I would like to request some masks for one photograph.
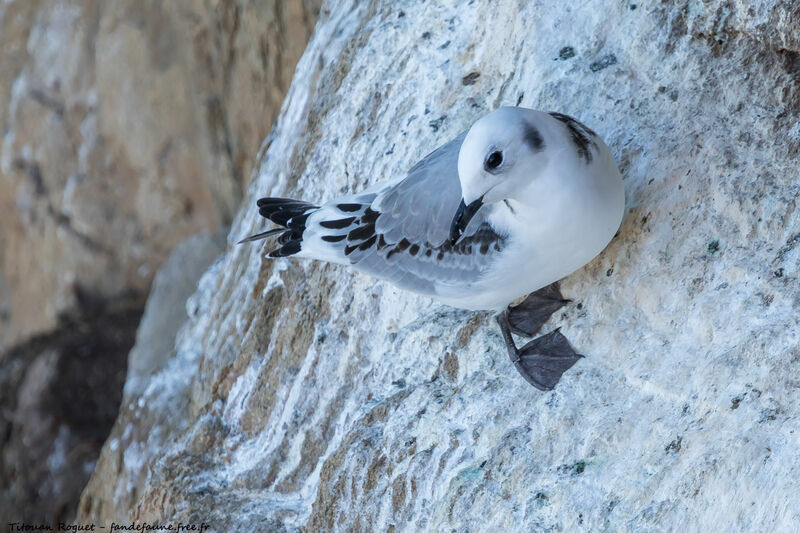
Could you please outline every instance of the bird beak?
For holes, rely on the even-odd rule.
[[[483,198],[482,196],[468,205],[467,206],[462,198],[451,224],[449,237],[451,245],[455,244],[461,236],[471,220],[483,204]]]

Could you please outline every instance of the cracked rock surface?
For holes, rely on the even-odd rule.
[[[172,356],[139,393],[127,397],[81,504],[79,518],[93,521],[159,520],[208,521],[215,530],[402,531],[794,530],[800,521],[798,416],[800,412],[800,218],[797,213],[800,123],[800,9],[775,0],[611,4],[600,10],[581,2],[330,2],[324,6],[314,35],[300,63],[275,130],[229,237],[229,244],[264,227],[253,204],[259,196],[295,196],[318,202],[398,176],[434,147],[457,135],[479,116],[503,103],[573,114],[602,135],[620,163],[627,192],[627,212],[618,236],[598,258],[562,282],[563,295],[575,300],[544,327],[560,328],[585,358],[566,374],[553,392],[538,393],[515,373],[490,316],[453,310],[336,266],[300,260],[268,260],[263,246],[234,246],[204,274]]]
[[[148,374],[169,356],[175,339],[168,336],[185,318],[185,298],[220,247],[206,243],[233,219],[261,145],[279,111],[296,64],[313,28],[319,0],[212,0],[172,1],[130,0],[11,0],[0,3],[0,287],[0,525],[17,521],[55,526],[74,517],[80,493],[88,480],[120,404],[127,360],[154,276],[177,244],[195,235],[193,250],[180,256],[192,262],[181,270],[182,278],[147,306],[161,341],[140,337],[131,378]],[[154,309],[186,292],[170,309]]]
[[[0,349],[57,326],[59,316],[77,309],[81,291],[106,299],[128,293],[146,296],[155,272],[177,243],[199,232],[213,233],[233,219],[261,143],[271,128],[314,22],[314,2],[263,2],[258,7],[241,0],[183,2],[15,0],[0,6],[0,44],[4,52],[0,67],[0,101],[4,128],[0,159]]]

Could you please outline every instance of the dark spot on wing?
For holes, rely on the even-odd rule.
[[[536,128],[532,125],[526,123],[525,127],[524,140],[535,153],[542,150],[544,146],[544,142],[540,134]]]
[[[566,125],[574,146],[578,154],[587,164],[591,163],[593,156],[592,149],[597,149],[597,144],[592,138],[596,133],[572,117],[559,113],[553,112],[549,114]]]
[[[403,238],[397,242],[387,242],[386,235],[376,233],[376,222],[382,214],[367,207],[361,216],[321,223],[322,227],[332,227],[338,229],[348,226],[350,230],[346,235],[328,235],[321,237],[326,242],[337,243],[346,239],[341,250],[353,263],[359,263],[372,255],[375,260],[391,262],[398,266],[403,273],[410,267],[402,262],[395,262],[402,256],[409,260],[425,263],[439,263],[431,266],[441,271],[441,275],[450,276],[459,270],[468,271],[481,268],[489,256],[501,251],[504,247],[506,237],[500,235],[486,222],[480,225],[473,234],[464,237],[454,245],[448,241],[435,245],[427,241],[423,242],[419,241],[413,242],[407,238]],[[466,261],[458,259],[458,256],[471,258]],[[412,271],[408,271],[407,275],[416,276]]]
[[[378,236],[374,235],[362,243],[358,246],[358,249],[362,251],[369,249],[376,241]]]
[[[375,226],[374,222],[369,224],[361,225],[356,228],[348,233],[347,237],[349,241],[359,241],[364,240],[369,238],[375,234]]]
[[[515,211],[508,200],[504,198],[504,202],[506,206],[512,214],[515,214]]]
[[[320,225],[325,228],[332,229],[342,229],[350,225],[355,219],[355,217],[349,217],[347,218],[330,221],[324,221],[320,222]]]
[[[359,220],[359,224],[365,224],[374,223],[379,217],[380,213],[371,209],[372,208],[367,208],[362,216]]]
[[[395,245],[387,244],[391,248],[384,257],[388,260],[397,254],[407,251],[412,256],[420,255],[429,258],[435,253],[435,260],[442,261],[449,255],[472,255],[475,246],[483,256],[488,254],[490,250],[501,251],[505,238],[497,234],[488,223],[483,223],[475,233],[462,239],[455,246],[448,242],[435,246],[426,241],[424,244],[412,243],[406,239],[403,239]]]
[[[362,204],[352,203],[343,203],[336,206],[340,211],[346,212],[352,212],[359,211],[363,206]]]

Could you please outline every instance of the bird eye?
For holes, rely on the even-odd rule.
[[[491,172],[497,170],[503,162],[503,153],[500,151],[492,151],[487,157],[484,164],[485,170]]]

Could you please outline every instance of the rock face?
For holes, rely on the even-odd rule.
[[[132,292],[146,296],[155,271],[178,242],[200,231],[213,232],[232,219],[253,164],[253,157],[270,129],[314,22],[313,2],[267,2],[258,8],[243,1],[197,2],[144,2],[137,0],[64,2],[20,0],[6,3],[0,9],[0,44],[5,52],[0,68],[0,100],[3,104],[4,135],[0,152],[0,263],[3,272],[0,281],[0,348],[57,326],[59,316],[77,309],[80,290],[105,299]]]
[[[554,392],[539,393],[514,372],[490,316],[449,309],[336,266],[304,261],[265,259],[263,246],[235,246],[205,274],[187,306],[190,318],[179,334],[174,354],[138,395],[128,396],[81,503],[79,519],[100,522],[143,520],[207,522],[216,530],[458,530],[792,530],[800,523],[798,434],[800,350],[800,219],[797,208],[800,134],[800,10],[777,1],[745,2],[612,3],[601,11],[584,3],[476,2],[333,2],[324,8],[316,32],[299,66],[274,134],[229,237],[230,243],[265,226],[253,204],[260,195],[285,195],[320,201],[399,176],[430,149],[457,135],[483,113],[507,103],[574,114],[602,135],[619,161],[627,191],[627,214],[617,237],[597,259],[562,282],[562,291],[575,301],[545,327],[560,327],[585,358],[566,374]]]
[[[193,235],[213,234],[231,223],[261,145],[276,118],[296,64],[313,28],[319,0],[278,0],[255,3],[239,0],[188,2],[76,0],[11,0],[0,5],[0,111],[4,128],[0,153],[0,472],[0,524],[20,520],[44,523],[70,519],[121,402],[126,362],[153,277],[176,244]],[[181,281],[158,293],[177,303],[177,310],[147,306],[160,321],[160,341],[140,337],[133,359],[137,365],[129,382],[158,368],[174,344],[174,331],[185,318],[185,298],[218,249],[200,235],[198,247],[180,256],[197,262],[183,267]]]

